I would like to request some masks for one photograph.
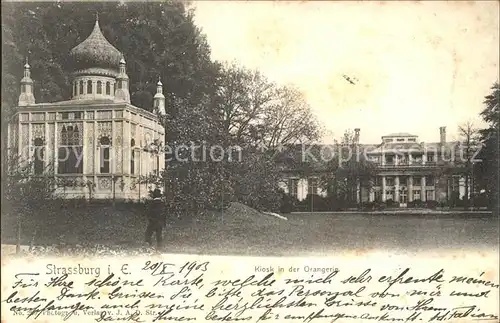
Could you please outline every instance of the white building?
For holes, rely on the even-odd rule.
[[[108,42],[101,31],[97,20],[93,30],[88,38],[72,49],[69,54],[72,63],[71,80],[72,96],[70,100],[52,103],[36,103],[33,93],[33,82],[28,61],[24,67],[24,76],[21,81],[21,90],[17,111],[9,124],[8,139],[8,147],[11,154],[19,157],[21,166],[29,166],[32,176],[52,176],[57,180],[58,186],[57,193],[65,197],[119,198],[136,200],[147,196],[148,192],[146,184],[139,184],[139,177],[162,170],[165,164],[164,155],[150,149],[163,145],[165,130],[161,122],[161,117],[165,112],[165,98],[162,92],[162,83],[158,82],[157,93],[154,98],[154,114],[130,104],[129,84],[124,57],[121,52]]]

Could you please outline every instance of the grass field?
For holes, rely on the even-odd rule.
[[[287,214],[287,221],[261,214],[240,204],[235,204],[224,212],[210,212],[199,218],[182,221],[170,219],[164,234],[166,252],[183,253],[258,255],[284,255],[291,256],[328,254],[335,251],[364,250],[424,251],[447,248],[460,249],[476,249],[485,248],[498,251],[499,239],[499,223],[498,216],[470,214],[393,214],[389,215],[356,213],[342,214],[315,213]],[[98,244],[128,248],[136,248],[144,245],[144,231],[147,223],[140,209],[118,205],[116,210],[109,206],[92,206],[62,210],[49,214],[40,214],[29,217],[23,217],[21,235],[22,244],[45,245],[63,244],[72,245],[93,245]],[[16,240],[16,221],[12,215],[4,214],[2,218],[2,244],[14,244]]]

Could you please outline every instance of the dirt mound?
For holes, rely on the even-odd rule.
[[[234,221],[245,222],[243,223],[251,222],[255,224],[261,224],[265,225],[279,223],[280,219],[263,213],[255,209],[241,203],[237,202],[232,202],[230,206],[223,212],[223,218]]]

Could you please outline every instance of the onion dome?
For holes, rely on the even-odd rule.
[[[92,74],[106,72],[105,74],[114,74],[118,72],[119,64],[123,54],[106,40],[100,29],[97,18],[93,30],[89,37],[70,51],[70,57],[72,66],[76,72],[85,72],[86,69]]]

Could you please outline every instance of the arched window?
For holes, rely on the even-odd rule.
[[[44,169],[44,154],[43,139],[37,137],[34,141],[35,150],[34,151],[34,173],[37,175],[42,174]]]
[[[101,173],[105,174],[110,173],[110,145],[111,143],[109,138],[107,137],[102,137],[100,140],[101,149],[100,162],[100,173]]]
[[[58,174],[83,174],[83,145],[80,130],[77,125],[63,125],[60,134],[60,143],[58,151]]]
[[[80,95],[84,94],[84,82],[82,81],[80,81],[79,86],[79,93]]]
[[[98,94],[102,94],[102,83],[101,81],[97,81],[97,86],[96,93]]]
[[[117,88],[120,89],[122,88],[122,82],[123,81],[119,80],[117,82]]]
[[[106,95],[110,95],[111,92],[110,87],[110,82],[108,82],[110,81],[106,82]]]
[[[135,173],[135,140],[133,139],[131,139],[131,151],[130,168],[130,172],[133,176]]]
[[[73,129],[72,133],[71,144],[72,145],[78,145],[80,141],[80,133],[77,125]]]
[[[73,96],[77,96],[78,95],[77,92],[77,82],[74,82],[73,87]]]
[[[68,135],[66,127],[63,125],[61,132],[61,141],[62,145],[67,145],[68,139]]]
[[[27,85],[23,84],[21,86],[21,92],[24,93],[26,92],[26,86]]]
[[[90,80],[88,81],[87,82],[87,94],[92,94],[92,81]]]

